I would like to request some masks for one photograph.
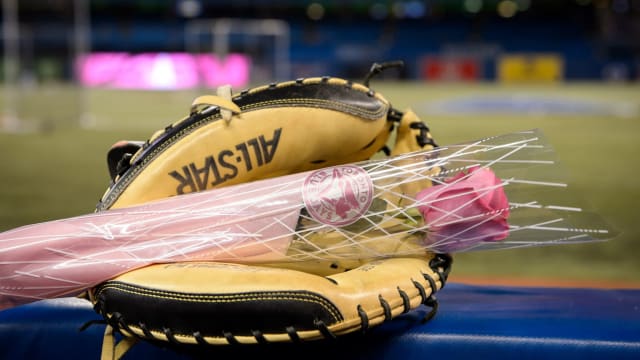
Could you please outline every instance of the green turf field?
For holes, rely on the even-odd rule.
[[[640,284],[640,219],[638,207],[640,203],[639,165],[640,147],[637,137],[640,133],[640,85],[588,84],[571,84],[519,86],[501,86],[493,84],[429,84],[407,83],[397,84],[374,82],[373,87],[382,93],[398,108],[412,107],[428,123],[437,142],[441,144],[451,144],[509,132],[534,128],[541,129],[557,152],[560,163],[567,169],[570,186],[581,193],[580,201],[596,210],[621,233],[616,239],[603,243],[462,254],[455,257],[454,274],[484,276],[488,281],[495,276],[527,276],[565,279],[583,279],[594,278],[611,281],[628,281]],[[24,103],[38,104],[33,109],[26,105],[32,118],[29,133],[0,133],[0,231],[31,223],[83,214],[91,211],[108,184],[108,173],[106,167],[106,150],[118,139],[146,139],[155,129],[163,127],[187,114],[191,101],[198,92],[136,92],[93,90],[87,95],[94,126],[82,129],[70,119],[60,120],[54,116],[62,109],[72,112],[78,105],[77,92],[63,88],[46,90],[46,94],[29,100],[29,94],[24,95]],[[510,99],[540,98],[553,101],[550,112],[532,110],[527,106],[506,113],[485,108],[465,114],[451,114],[440,111],[442,104],[454,100],[464,101],[479,98],[498,102]],[[588,111],[567,113],[562,104],[580,103],[578,107],[598,106]]]

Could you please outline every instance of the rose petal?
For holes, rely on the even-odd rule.
[[[429,234],[426,240],[429,244],[438,245],[452,251],[471,247],[481,242],[504,240],[508,235],[509,226],[506,220],[509,214],[508,201],[500,180],[489,168],[472,167],[466,172],[461,172],[446,180],[444,184],[438,185],[425,189],[416,195],[418,208],[429,228]]]

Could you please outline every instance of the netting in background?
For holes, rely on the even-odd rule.
[[[289,53],[290,45],[290,32],[289,25],[284,21],[272,19],[256,19],[222,18],[220,19],[202,19],[190,21],[185,28],[185,45],[187,52],[194,54],[214,54],[223,64],[231,54],[243,54],[251,60],[249,81],[254,84],[261,84],[276,81],[290,80],[291,68]]]

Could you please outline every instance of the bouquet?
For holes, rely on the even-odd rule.
[[[363,259],[415,255],[429,251],[449,253],[467,251],[599,241],[609,239],[615,235],[608,225],[596,214],[589,213],[574,205],[575,197],[561,179],[561,172],[553,153],[540,131],[531,130],[387,158],[339,166],[174,197],[133,207],[111,210],[21,227],[0,234],[0,309],[41,299],[73,295],[124,272],[154,263],[181,261],[211,261],[249,263],[343,259]]]

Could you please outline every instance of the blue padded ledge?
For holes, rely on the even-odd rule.
[[[400,317],[362,334],[354,334],[335,340],[295,344],[278,344],[247,346],[229,346],[204,349],[196,347],[187,351],[180,351],[143,342],[133,347],[124,358],[185,359],[204,356],[211,358],[220,356],[274,358],[290,357],[335,359],[350,358],[452,359],[456,358],[527,359],[640,359],[640,290],[605,290],[601,289],[480,286],[450,283],[439,293],[440,307],[436,317],[423,324],[420,319],[429,311],[426,307]],[[100,355],[104,325],[93,325],[83,331],[78,330],[86,322],[99,319],[86,301],[75,299],[56,299],[36,302],[0,312],[0,358],[15,359],[97,359]]]

